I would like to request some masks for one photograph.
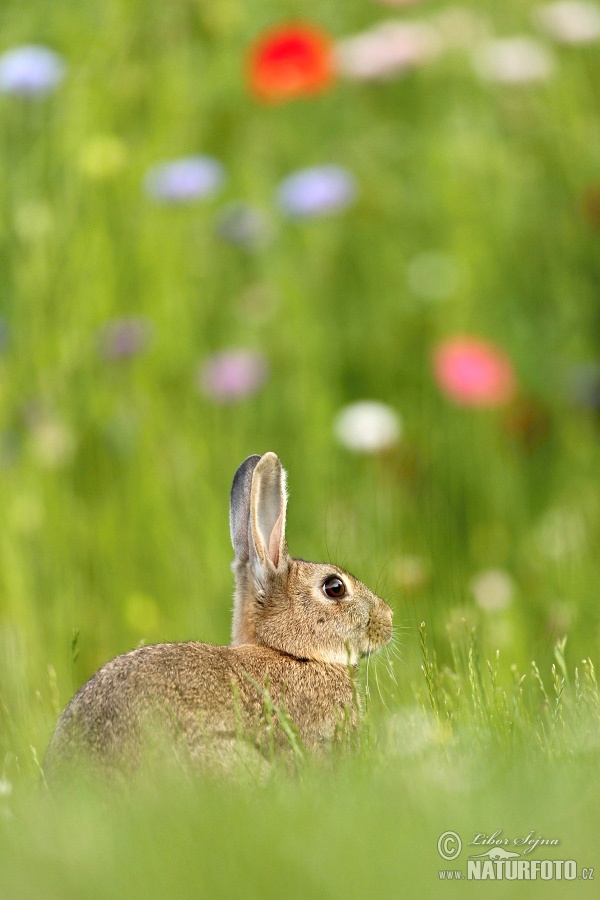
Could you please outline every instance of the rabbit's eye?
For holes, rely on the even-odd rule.
[[[338,600],[344,597],[346,593],[345,583],[337,576],[333,575],[327,578],[323,584],[323,590],[327,597],[331,599]]]

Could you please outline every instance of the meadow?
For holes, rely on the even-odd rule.
[[[162,0],[4,0],[0,14],[0,898],[252,897],[464,896],[465,889],[442,882],[439,869],[464,868],[474,833],[554,837],[561,843],[531,857],[569,859],[592,868],[598,859],[600,730],[598,585],[600,581],[600,72],[598,4],[589,4],[565,33],[530,0],[407,3]],[[143,643],[197,639],[225,645],[230,635],[232,579],[227,500],[233,474],[246,455],[275,450],[289,474],[288,541],[292,555],[341,564],[394,607],[395,643],[359,668],[366,715],[357,749],[320,762],[302,758],[294,775],[277,769],[267,784],[177,780],[120,792],[107,804],[92,796],[55,798],[45,791],[40,765],[57,716],[77,688],[106,660]],[[253,47],[270,28],[308,22],[328,38],[331,72],[294,96],[261,97]],[[500,391],[475,396],[449,376],[438,360],[451,341],[477,344],[505,375]],[[552,897],[594,892],[580,876],[576,882],[503,883],[496,892]],[[359,416],[341,430],[339,414],[361,400],[377,403],[374,437]],[[461,835],[464,850],[455,863],[440,857],[437,838],[448,830]],[[297,201],[288,177],[317,166],[321,181]],[[56,56],[16,63],[5,55],[27,44],[50,48]],[[419,27],[382,35],[376,28],[390,20]],[[159,168],[191,157],[191,170]]]

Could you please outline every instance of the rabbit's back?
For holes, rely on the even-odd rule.
[[[312,748],[333,739],[338,725],[355,717],[354,696],[350,676],[346,667],[292,658],[266,647],[250,645],[223,647],[196,642],[151,645],[134,650],[108,662],[77,693],[62,714],[47,753],[44,769],[50,778],[84,763],[91,767],[123,774],[137,770],[146,756],[174,754],[185,764],[195,760],[204,766],[227,768],[252,746],[259,755],[266,751],[266,739],[285,743],[285,736],[268,706],[268,700],[285,711],[298,730],[301,741]],[[267,733],[266,721],[270,718],[274,728]]]

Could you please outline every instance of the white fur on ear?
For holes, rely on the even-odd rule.
[[[260,584],[264,584],[266,572],[277,570],[282,566],[287,558],[287,552],[285,540],[285,521],[287,501],[286,474],[276,454],[270,452],[263,455],[253,472],[250,505],[250,557],[255,577]]]

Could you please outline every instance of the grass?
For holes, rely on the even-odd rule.
[[[397,12],[357,0],[342,4],[133,0],[48,3],[6,0],[0,14],[0,51],[23,42],[47,43],[67,58],[65,84],[40,103],[0,95],[0,309],[8,334],[0,365],[0,897],[205,896],[390,896],[436,892],[441,832],[526,834],[530,829],[561,840],[560,851],[590,867],[597,857],[598,727],[600,445],[597,412],[576,402],[570,388],[574,366],[598,362],[598,215],[593,213],[600,172],[597,47],[551,47],[558,67],[550,82],[511,88],[479,82],[464,51],[450,51],[422,69],[384,83],[343,83],[312,99],[265,108],[249,99],[242,74],[246,48],[265,27],[282,19],[312,18],[340,39]],[[359,749],[319,764],[304,758],[295,777],[278,770],[267,784],[158,783],[114,799],[108,808],[89,796],[53,801],[39,785],[39,764],[61,707],[102,662],[142,642],[191,639],[227,643],[232,605],[227,501],[232,475],[245,455],[275,449],[290,474],[288,534],[291,553],[346,566],[393,605],[398,639],[393,653],[360,669],[367,714]],[[519,381],[519,397],[508,409],[481,411],[456,407],[441,395],[431,373],[430,355],[438,339],[464,331],[493,339],[511,355]],[[347,166],[359,183],[358,203],[341,216],[290,224],[277,212],[273,197],[280,178],[301,167],[332,162]],[[140,188],[148,165],[192,153],[212,153],[227,167],[228,184],[215,200],[176,208],[153,205]],[[267,355],[272,373],[263,391],[239,404],[215,405],[197,389],[197,370],[209,354],[227,347],[249,347]],[[343,404],[370,397],[388,403],[403,417],[403,440],[387,454],[357,458],[336,443],[331,424]],[[220,205],[242,197],[262,208],[272,223],[274,242],[249,254],[219,241],[213,228]],[[109,362],[98,353],[98,332],[109,319],[146,316],[155,337],[146,351],[126,362]],[[457,284],[446,300],[436,300],[415,289],[414,261],[432,251],[451,261]],[[532,31],[531,3],[469,3],[501,35]],[[473,586],[483,574],[500,570],[512,586],[511,603],[477,603]],[[417,14],[433,20],[445,5],[431,0]],[[539,886],[540,896],[565,896],[559,882]]]

